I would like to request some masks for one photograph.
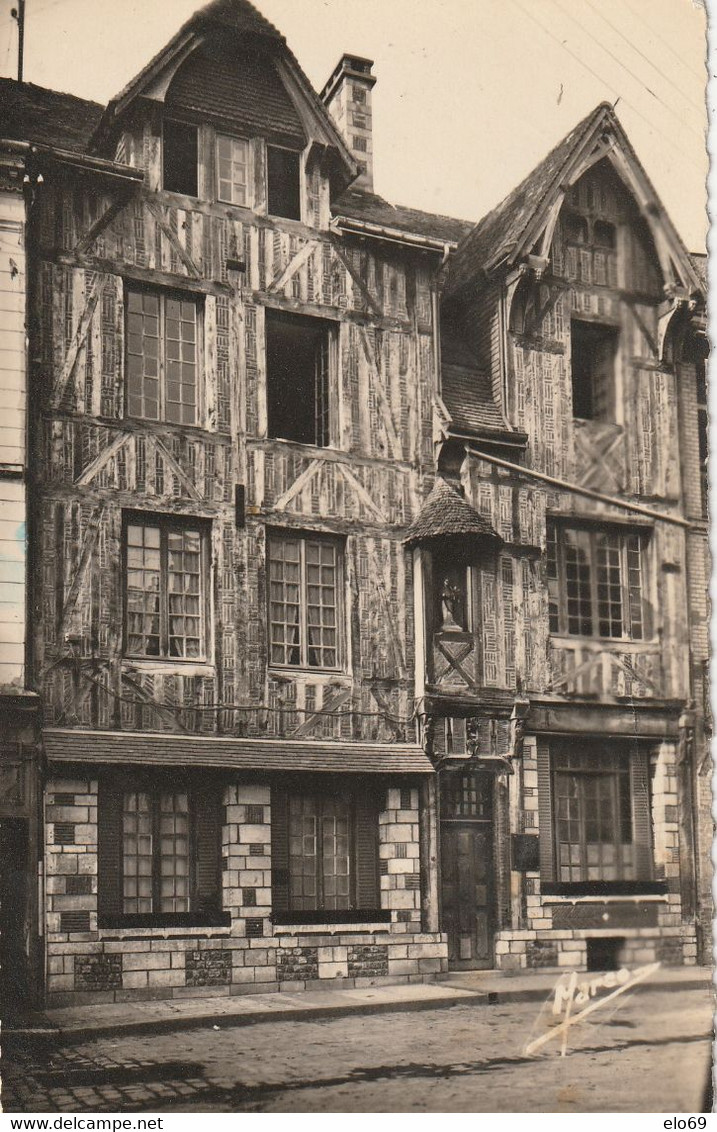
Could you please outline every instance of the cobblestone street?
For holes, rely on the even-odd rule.
[[[623,996],[570,1029],[566,1058],[561,1058],[559,1040],[550,1041],[535,1057],[524,1057],[525,1043],[542,1031],[541,1005],[535,1001],[491,1006],[474,1004],[370,1017],[353,1014],[334,1019],[206,1028],[164,1035],[120,1036],[53,1048],[50,1055],[19,1051],[3,1065],[3,1103],[5,1112],[65,1111],[70,1112],[469,1112],[474,1111],[699,1112],[710,1060],[711,1004],[706,990],[664,991],[650,989],[642,994]]]

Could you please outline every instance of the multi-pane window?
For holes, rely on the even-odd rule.
[[[189,912],[190,886],[189,802],[187,791],[162,791],[155,794],[147,792],[129,792],[123,794],[122,828],[122,883],[123,911],[130,914],[160,912]]]
[[[274,665],[328,669],[337,669],[340,663],[340,641],[339,634],[341,553],[337,543],[321,538],[271,535],[268,542],[270,663]]]
[[[365,783],[359,788],[352,788],[343,781],[309,785],[304,775],[302,780],[273,786],[271,795],[272,881],[273,922],[339,923],[345,920],[387,921],[391,912],[382,911],[379,884],[379,815],[386,802],[385,791],[373,792]]]
[[[647,636],[645,621],[644,577],[645,540],[643,535],[609,528],[570,527],[551,522],[547,534],[547,571],[549,591],[549,623],[550,633],[641,640]]]
[[[345,798],[328,796],[296,795],[289,798],[289,883],[290,905],[295,910],[320,909],[347,909],[352,907],[351,822],[351,803]]]
[[[222,789],[205,780],[199,781],[174,771],[171,777],[137,774],[134,779],[125,771],[122,775],[102,777],[99,787],[98,838],[98,913],[107,926],[191,923],[205,916],[215,923],[225,915],[221,911],[221,849]]]
[[[618,343],[618,330],[614,327],[573,319],[571,323],[571,362],[573,417],[586,420],[608,421],[614,419],[615,385],[615,367]]]
[[[636,857],[633,836],[630,766],[629,758],[621,752],[600,752],[563,749],[554,756],[553,779],[557,863],[556,879],[561,882],[636,880]]]
[[[331,331],[326,323],[318,319],[291,315],[276,311],[266,311],[266,351],[268,436],[324,447],[331,443]]]
[[[202,528],[168,518],[144,519],[132,516],[125,525],[125,651],[127,656],[192,660],[203,660],[206,650],[206,587],[204,575],[206,559],[205,537]]]
[[[169,293],[128,288],[126,297],[127,315],[127,411],[128,415],[180,424],[195,425],[198,419],[198,306],[194,300]]]
[[[246,207],[251,207],[250,190],[250,157],[249,142],[244,139],[222,135],[217,135],[217,178],[218,200]]]

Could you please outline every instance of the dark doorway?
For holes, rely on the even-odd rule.
[[[27,843],[28,833],[26,823],[18,820],[3,819],[0,823],[0,859],[2,863],[0,874],[0,1009],[4,1022],[22,1012],[29,1005],[28,958],[26,944],[28,880],[28,854]]]
[[[454,969],[485,969],[494,966],[493,938],[495,921],[492,812],[493,780],[492,775],[471,771],[453,771],[443,775],[441,786],[441,848],[442,930],[448,933],[449,965]]]

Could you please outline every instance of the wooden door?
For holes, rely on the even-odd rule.
[[[471,774],[457,777],[467,780],[450,782],[448,791],[443,790],[441,835],[442,930],[448,933],[449,966],[455,969],[493,968],[494,899],[493,866],[492,776]]]

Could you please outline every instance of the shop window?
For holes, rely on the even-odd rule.
[[[614,418],[615,380],[615,370],[618,340],[618,330],[614,327],[573,319],[571,323],[571,364],[573,416],[578,419],[607,421]]]
[[[220,201],[244,207],[252,207],[250,187],[250,149],[248,140],[219,134],[216,141],[217,196]]]
[[[331,441],[331,414],[332,340],[330,327],[322,320],[266,310],[266,356],[268,436],[326,447]]]
[[[269,598],[269,644],[271,665],[337,670],[341,662],[341,596],[343,565],[341,547],[338,542],[321,537],[272,534],[268,540]]]
[[[300,180],[300,153],[269,145],[267,151],[268,177],[268,211],[269,215],[299,220],[301,219]]]
[[[378,877],[379,799],[368,790],[354,791],[349,788],[311,790],[276,787],[272,792],[272,899],[275,922],[340,922],[344,920],[386,920],[386,914],[381,912]]]
[[[198,196],[198,147],[197,130],[195,126],[167,119],[163,124],[162,150],[163,162],[163,188],[168,191],[194,197]]]
[[[124,532],[125,602],[125,655],[129,657],[202,661],[207,653],[208,548],[206,528],[177,516],[126,516]]]
[[[126,291],[126,403],[128,415],[153,420],[160,420],[175,424],[194,425],[198,423],[200,307],[196,299],[175,293],[128,287]]]
[[[570,527],[549,522],[547,534],[547,571],[549,595],[549,626],[551,634],[577,636],[643,640],[649,635],[646,619],[645,584],[645,535],[613,528]]]
[[[221,797],[219,789],[175,777],[171,781],[141,775],[133,782],[110,779],[100,781],[98,819],[98,908],[101,926],[176,926],[229,921],[221,909]]]

